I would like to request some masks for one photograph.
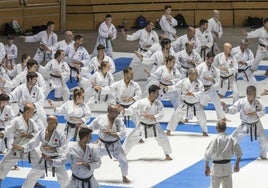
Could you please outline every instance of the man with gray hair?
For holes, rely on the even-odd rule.
[[[220,20],[219,21],[220,16],[220,12],[217,10],[213,10],[213,17],[208,20],[208,31],[210,31],[213,36],[214,43],[213,44],[212,51],[216,54],[217,54],[221,51],[220,50],[218,46],[217,41],[221,38],[223,34],[223,30]]]

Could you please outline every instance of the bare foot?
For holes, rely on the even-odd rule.
[[[219,98],[223,98],[224,96],[220,94],[218,94]]]
[[[121,180],[125,183],[130,183],[131,181],[125,176],[123,176],[123,180]]]
[[[12,169],[13,170],[20,170],[20,168],[16,165],[14,165]]]
[[[169,130],[167,130],[166,133],[167,136],[170,136],[171,135],[171,131]]]
[[[267,95],[268,95],[268,90],[265,89],[260,95],[262,96]]]
[[[203,132],[203,136],[210,136],[205,132],[203,130],[202,134]]]
[[[165,160],[173,160],[167,153],[166,156]]]

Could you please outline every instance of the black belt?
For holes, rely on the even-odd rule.
[[[206,49],[201,49],[201,53],[200,53],[202,57],[203,54],[203,59],[205,62],[206,54]]]
[[[42,157],[39,162],[39,165],[42,161],[43,160],[44,160],[44,162],[45,172],[46,176],[48,176],[48,172],[47,161],[45,160],[44,159],[43,157]],[[55,177],[55,168],[56,167],[52,166],[52,176]],[[59,156],[50,156],[51,159],[54,159],[58,157]]]
[[[5,146],[8,150],[7,142],[7,138],[5,136],[4,141]],[[0,128],[0,131],[4,131],[6,129],[4,128]]]
[[[242,122],[245,124],[250,125],[250,138],[252,143],[253,139],[253,132],[252,134],[253,130],[252,131],[253,127],[255,128],[254,131],[255,140],[257,140],[257,125],[258,121],[254,123],[250,123]]]
[[[171,86],[173,84],[167,84],[160,81],[159,82],[160,84],[166,86]],[[162,91],[163,89],[163,93],[166,93],[165,89],[163,87]]]
[[[118,140],[112,141],[106,141],[100,138],[99,139],[100,141],[104,143],[105,147],[106,150],[110,158],[112,159],[111,153],[110,152],[108,146],[113,144],[117,142],[118,142]]]
[[[228,91],[230,88],[230,82],[229,78],[233,76],[234,75],[230,75],[225,77],[224,76],[220,76],[221,80],[221,89],[223,86],[223,81],[228,79]]]
[[[43,50],[43,49],[39,47],[39,49],[40,51],[45,52],[45,50]]]
[[[77,69],[77,68],[70,65],[69,66],[71,70],[70,75],[70,82],[72,82],[72,69],[74,72],[75,70],[78,75],[80,71],[80,70]],[[77,82],[79,82],[78,76],[77,78]]]
[[[82,188],[86,188],[85,187],[84,183],[88,183],[88,188],[91,188],[90,180],[93,176],[93,173],[90,177],[86,178],[80,178],[76,176],[73,174],[72,173],[72,177],[80,181],[82,181]]]
[[[260,46],[265,47],[267,46],[261,43],[259,43]]]
[[[147,52],[148,50],[141,48],[139,49],[142,51]]]
[[[229,159],[225,159],[223,160],[213,160],[213,163],[218,164],[226,164],[232,161]]]
[[[197,103],[189,103],[184,100],[183,101],[187,106],[186,118],[187,116],[188,118],[189,111],[189,107],[193,107],[194,115],[195,117],[196,115],[196,111],[195,104]]]
[[[205,92],[206,91],[213,85],[203,85],[204,87]]]
[[[154,126],[157,124],[148,124],[141,122],[139,123],[142,125],[144,125],[145,137],[146,139],[147,137],[147,127],[151,128],[152,127],[153,127],[154,137],[157,137],[156,127]]]
[[[248,81],[249,81],[248,77],[245,71],[250,67],[245,68],[247,69],[238,69],[238,73],[242,73],[243,72],[247,80]],[[236,81],[237,79],[237,73],[236,75]]]
[[[126,124],[128,128],[129,126],[130,116],[124,116],[124,120],[125,126]],[[134,103],[128,105],[120,104],[124,109],[125,109],[132,105]]]
[[[76,139],[78,132],[78,127],[75,125],[77,124],[71,123],[67,121],[67,125],[66,130],[67,134],[66,136],[67,138],[68,134],[70,128],[75,128],[74,139],[72,140],[76,141]]]
[[[58,75],[55,75],[50,73],[50,76],[53,77],[61,79],[62,77]]]

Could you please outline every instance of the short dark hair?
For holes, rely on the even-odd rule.
[[[62,52],[65,52],[63,50],[59,49],[58,49],[54,55],[54,57],[55,59],[59,57],[60,56]]]
[[[25,53],[25,55],[24,53],[21,57],[21,61],[23,61],[28,57],[30,57],[30,55]]]
[[[28,81],[33,78],[38,77],[38,74],[35,72],[28,72],[26,76],[27,81]]]
[[[8,95],[4,93],[0,94],[0,101],[9,101],[10,99],[9,95]]]
[[[51,25],[55,25],[56,24],[52,21],[48,21],[46,25],[47,27]]]
[[[150,94],[157,91],[161,89],[159,86],[155,85],[151,85],[148,90],[149,94]]]
[[[7,35],[7,39],[10,40],[14,40],[15,39],[15,35],[11,33]]]
[[[160,43],[162,48],[166,47],[164,46],[166,45],[172,42],[171,41],[171,40],[167,38],[163,38]]]
[[[173,8],[169,5],[167,5],[163,8],[166,10],[169,8]]]
[[[215,57],[215,54],[212,52],[208,52],[206,56],[208,58]]]
[[[89,135],[93,132],[92,131],[91,129],[86,127],[82,127],[79,131],[79,136],[80,140]]]
[[[123,70],[123,74],[125,74],[129,73],[132,69],[131,67],[127,67]]]
[[[97,50],[105,49],[105,46],[101,44],[100,43],[97,47]]]
[[[208,23],[208,21],[204,19],[201,19],[199,22],[199,26],[206,25],[204,24]]]
[[[107,14],[106,13],[105,18],[112,18],[112,15],[111,14]]]
[[[28,59],[27,65],[26,65],[28,69],[29,69],[35,65],[38,65],[38,62],[35,60],[34,59],[30,59],[29,61]]]
[[[217,127],[219,132],[220,131],[222,132],[226,131],[227,125],[226,126],[226,121],[222,120],[221,120],[217,122]]]
[[[246,88],[246,92],[247,94],[253,91],[254,92],[256,92],[256,87],[252,85],[251,85]]]
[[[78,34],[78,36],[77,34],[74,38],[75,42],[77,40],[81,40],[79,39],[83,38],[83,36]]]

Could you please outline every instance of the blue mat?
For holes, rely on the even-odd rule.
[[[268,68],[268,66],[264,65],[259,65],[258,70],[265,70],[265,72]]]
[[[116,71],[117,72],[123,71],[125,68],[129,66],[132,60],[132,58],[122,57],[123,58],[118,58],[114,60]]]

